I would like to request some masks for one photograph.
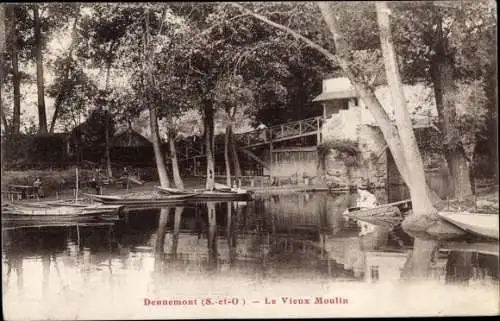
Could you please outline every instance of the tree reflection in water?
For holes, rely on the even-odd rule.
[[[57,292],[64,296],[77,298],[79,294],[88,291],[112,291],[106,298],[111,298],[118,289],[125,289],[133,283],[136,288],[143,285],[157,293],[168,288],[169,282],[184,278],[218,279],[229,276],[242,279],[249,279],[256,283],[290,279],[299,280],[319,279],[326,284],[331,281],[342,280],[376,282],[397,281],[400,277],[401,262],[408,255],[412,240],[400,230],[391,231],[381,228],[360,239],[356,225],[345,221],[341,214],[351,205],[355,195],[330,195],[326,193],[297,193],[258,197],[253,201],[245,203],[230,202],[189,205],[182,207],[130,212],[127,221],[120,221],[112,228],[81,228],[79,239],[74,228],[42,229],[37,233],[27,230],[6,231],[3,236],[3,260],[6,267],[3,271],[4,294],[27,294],[24,269],[27,263],[40,273],[41,292],[36,293],[38,298]],[[498,282],[498,247],[487,252],[471,247],[467,253],[444,244],[435,255],[433,277],[445,283],[464,284]],[[391,239],[391,233],[398,235],[402,242]],[[37,281],[30,274],[30,284]],[[106,285],[101,278],[109,278]]]

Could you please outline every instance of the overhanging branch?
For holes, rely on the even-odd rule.
[[[252,16],[274,27],[287,33],[295,38],[295,39],[300,40],[307,44],[311,48],[315,49],[322,54],[333,63],[336,64],[337,62],[337,57],[328,50],[324,48],[318,44],[303,36],[297,32],[281,24],[272,21],[262,15],[255,13],[250,10],[245,8],[239,4],[235,3],[231,3],[231,5],[241,10],[247,14]]]

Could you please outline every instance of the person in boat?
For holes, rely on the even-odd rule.
[[[358,188],[357,190],[358,196],[357,203],[357,207],[362,208],[372,208],[378,206],[377,200],[375,195],[368,189]]]
[[[374,208],[378,206],[378,204],[375,194],[371,193],[371,189],[367,188],[367,189],[357,187],[357,192],[358,196],[356,200],[356,208],[361,210],[370,208]],[[359,235],[361,236],[369,234],[375,230],[375,225],[359,220],[354,220],[359,227],[360,231]],[[347,209],[343,214],[344,220],[348,221],[352,220],[351,219],[348,214],[350,209]]]
[[[44,197],[43,189],[42,186],[42,182],[40,178],[38,178],[34,181],[33,186],[34,190],[34,194],[38,197]]]

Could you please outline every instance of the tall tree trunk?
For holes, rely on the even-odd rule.
[[[434,48],[436,52],[431,61],[430,75],[433,84],[437,110],[439,115],[441,131],[445,139],[445,157],[447,162],[449,173],[448,185],[449,187],[449,197],[460,199],[472,195],[472,191],[470,179],[470,170],[466,160],[465,155],[460,143],[456,146],[447,144],[447,140],[459,141],[458,137],[452,137],[456,135],[453,128],[456,117],[456,110],[455,105],[456,89],[453,73],[453,63],[450,56],[446,52],[446,41],[442,33],[442,15],[435,15],[436,33],[436,44]]]
[[[5,26],[6,16],[4,4],[0,4],[0,110],[3,124],[5,132],[8,132],[8,123],[4,111],[2,98],[3,94],[4,82],[4,66],[5,62],[6,40],[6,24]]]
[[[65,62],[65,66],[64,70],[63,81],[56,97],[54,104],[54,113],[51,122],[49,132],[52,133],[54,132],[55,124],[59,116],[60,111],[62,102],[67,90],[67,85],[66,85],[69,80],[70,72],[70,67],[72,59],[72,55],[75,44],[76,35],[77,31],[77,23],[80,15],[77,15],[73,23],[72,30],[72,38],[71,42]]]
[[[413,216],[429,217],[437,220],[436,211],[427,192],[427,187],[423,163],[413,130],[413,126],[409,115],[397,64],[397,59],[393,45],[390,24],[390,11],[387,6],[386,2],[376,2],[377,18],[380,31],[381,44],[386,72],[386,76],[391,90],[392,103],[394,107],[397,127],[401,140],[404,144],[405,148],[403,151],[407,166],[413,168],[409,173],[409,177],[411,184],[410,192],[412,203]],[[430,272],[431,262],[438,247],[438,241],[431,239],[421,239],[417,236],[415,239],[413,252],[411,256],[408,260],[409,278],[426,278],[430,276]],[[424,230],[426,226],[418,226]]]
[[[237,150],[236,145],[235,136],[232,130],[232,126],[230,126],[229,129],[229,140],[230,146],[231,158],[233,162],[234,168],[234,174],[236,178],[242,177],[242,173],[241,169]]]
[[[168,132],[168,138],[169,144],[172,163],[173,178],[174,180],[175,186],[180,189],[184,189],[184,186],[182,178],[180,174],[179,166],[176,152],[175,141],[175,136],[173,132],[169,129]]]
[[[47,133],[47,121],[45,104],[44,89],[43,61],[42,46],[42,42],[40,20],[38,7],[38,3],[33,5],[34,22],[35,44],[36,63],[37,75],[37,84],[38,104],[39,126],[39,131],[42,135]]]
[[[105,110],[105,154],[106,162],[107,174],[110,179],[113,176],[111,163],[110,150],[110,135],[109,130],[110,124],[110,115],[109,106],[106,106]]]
[[[393,45],[389,18],[390,12],[385,2],[376,2],[377,14],[383,56],[387,79],[391,90],[391,98],[394,108],[399,136],[404,145],[403,154],[408,168],[413,168],[409,171],[410,187],[411,185],[410,193],[413,205],[412,208],[415,215],[427,215],[437,213],[428,195],[423,162],[414,134],[412,122],[410,118],[397,63],[397,59]]]
[[[498,113],[497,115],[498,107],[498,67],[496,64],[495,67],[489,75],[488,80],[492,89],[493,93],[489,96],[492,100],[489,115],[490,122],[489,126],[491,129],[491,137],[496,139],[489,139],[490,145],[490,157],[494,175],[496,181],[500,180],[499,179],[499,168],[498,163],[499,159],[498,138]]]
[[[146,31],[144,35],[144,58],[145,86],[144,91],[145,103],[148,108],[150,116],[149,118],[151,130],[154,153],[161,187],[169,187],[169,180],[165,163],[164,156],[162,152],[160,136],[159,135],[158,120],[156,112],[156,108],[153,104],[149,96],[149,88],[153,83],[154,79],[153,79],[151,63],[147,58],[151,59],[151,55],[149,53],[149,11],[147,11],[145,18],[146,26]]]
[[[205,102],[204,109],[205,144],[206,150],[205,148],[207,164],[206,190],[213,190],[215,181],[215,172],[214,151],[213,153],[214,145],[214,112],[212,104],[209,102]]]
[[[449,170],[451,174],[452,182],[451,186],[452,190],[451,198],[459,199],[463,199],[473,194],[472,190],[470,162],[465,158],[464,152],[462,148],[458,148],[451,150],[447,151],[446,159],[448,164]]]
[[[106,99],[107,103],[105,107],[105,151],[106,165],[108,177],[112,178],[112,169],[110,151],[110,124],[109,119],[111,114],[109,108],[109,101],[110,100]],[[106,68],[105,92],[107,98],[109,98],[109,82],[110,74],[111,62],[112,61],[108,60]]]
[[[11,129],[13,134],[18,134],[20,130],[21,99],[20,88],[20,75],[19,71],[18,50],[18,43],[19,37],[16,26],[17,22],[15,6],[7,6],[7,12],[10,19],[11,54],[13,85],[13,115]]]
[[[226,177],[226,185],[231,186],[232,186],[231,181],[231,169],[229,155],[229,149],[230,129],[230,125],[227,125],[225,133],[224,152],[225,165]]]
[[[486,73],[484,82],[486,98],[488,96],[487,109],[488,109],[487,116],[488,121],[487,122],[488,139],[485,145],[487,145],[490,168],[490,173],[497,182],[499,178],[498,153],[498,131],[498,117],[497,113],[498,107],[498,70],[496,64],[493,64]]]
[[[169,180],[166,167],[164,157],[161,148],[161,141],[159,135],[158,122],[156,112],[156,108],[150,104],[148,107],[150,115],[150,125],[152,134],[152,138],[153,146],[158,173],[161,187],[169,187]]]

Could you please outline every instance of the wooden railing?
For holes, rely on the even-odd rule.
[[[238,148],[244,147],[242,148],[252,147],[279,141],[317,134],[320,133],[323,122],[323,117],[314,117],[310,118],[286,123],[259,130],[236,134],[234,136]],[[185,159],[197,156],[204,156],[203,139],[199,139],[196,143],[184,141],[181,146],[179,146],[178,151],[180,154],[180,159]]]
[[[270,134],[273,141],[281,140],[289,138],[298,137],[317,133],[321,129],[322,121],[322,117],[315,117],[311,118],[287,123],[275,126],[269,128]]]
[[[316,134],[320,131],[323,123],[323,117],[314,117],[310,118],[286,123],[270,127],[265,129],[252,131],[235,135],[236,140],[241,147],[246,147],[255,146],[272,142]]]

